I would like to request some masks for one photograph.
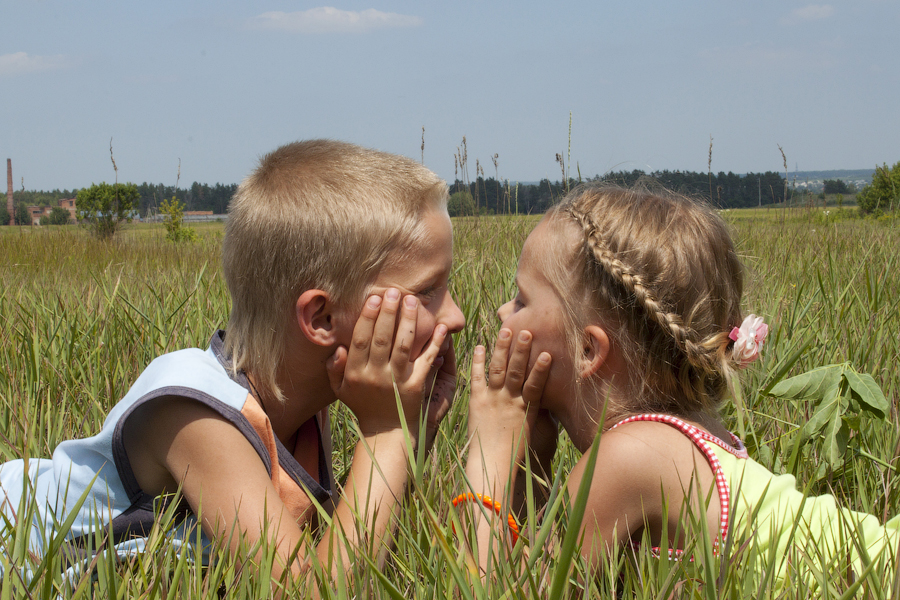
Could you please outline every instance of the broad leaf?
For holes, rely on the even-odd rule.
[[[841,411],[837,410],[828,422],[824,432],[825,439],[823,448],[826,460],[833,469],[839,466],[843,463],[849,435],[849,430],[846,424],[841,417]]]
[[[789,399],[799,399],[820,398],[825,397],[826,391],[836,388],[846,367],[846,364],[836,364],[817,368],[780,382],[767,393],[772,396]]]
[[[880,387],[871,375],[865,373],[861,374],[855,372],[852,368],[848,368],[844,374],[848,383],[854,399],[872,412],[883,418],[886,416],[889,410],[889,405]]]
[[[828,424],[833,423],[835,419],[840,420],[842,412],[841,397],[841,377],[839,376],[829,381],[829,386],[822,390],[821,394],[816,397],[817,405],[815,411],[809,420],[802,428],[802,433],[806,439],[816,436],[825,429]]]

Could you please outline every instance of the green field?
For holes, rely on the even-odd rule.
[[[741,409],[730,403],[724,409],[727,424],[747,442],[754,458],[778,473],[790,469],[812,494],[833,493],[843,505],[883,517],[900,514],[900,479],[897,475],[900,422],[896,409],[900,388],[900,283],[898,256],[900,233],[893,221],[842,219],[839,210],[726,210],[747,269],[746,311],[764,315],[773,328],[761,361],[743,373]],[[77,227],[0,228],[0,459],[47,456],[61,440],[96,434],[109,410],[153,357],[182,347],[206,347],[212,331],[226,325],[229,307],[219,260],[223,224],[199,224],[199,242],[177,245],[165,240],[163,226],[132,225],[109,244],[97,242]],[[436,598],[500,597],[510,588],[510,597],[545,596],[552,582],[564,586],[564,597],[620,594],[624,597],[807,597],[806,578],[774,583],[754,575],[752,553],[738,553],[720,560],[709,557],[709,542],[698,541],[695,562],[670,563],[622,550],[600,574],[584,575],[585,565],[565,552],[564,523],[528,519],[523,528],[529,541],[548,533],[558,543],[526,549],[527,558],[512,556],[495,581],[482,583],[471,575],[462,543],[452,532],[449,498],[465,487],[458,469],[465,440],[467,401],[464,384],[430,458],[416,467],[410,492],[400,519],[394,550],[383,569],[360,560],[353,578],[335,584],[334,597]],[[0,582],[0,597],[98,597],[261,597],[269,590],[265,566],[244,569],[240,557],[218,556],[213,567],[202,567],[157,539],[151,551],[125,565],[99,559],[94,573],[64,584],[53,556],[29,593],[21,579],[10,574]],[[496,308],[510,297],[518,252],[536,217],[484,217],[455,220],[455,260],[451,288],[468,322],[456,342],[464,381],[475,344],[492,342],[497,328]],[[759,392],[776,380],[829,364],[846,362],[875,378],[892,407],[887,419],[849,417],[850,433],[842,465],[828,466],[822,439],[798,445],[798,430],[814,412],[808,402],[772,398]],[[812,564],[807,564],[825,597],[855,591],[883,598],[891,594],[874,579],[853,589],[855,579],[842,564]],[[346,414],[335,407],[335,470],[340,480],[354,441]],[[0,559],[5,567],[40,568],[22,550],[13,531],[0,540]],[[571,445],[563,443],[556,460],[564,473],[579,458]],[[297,582],[299,595],[310,582]]]

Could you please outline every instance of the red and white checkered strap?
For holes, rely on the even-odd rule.
[[[625,424],[638,421],[660,422],[671,426],[677,429],[687,436],[704,455],[708,461],[713,472],[720,501],[720,535],[716,542],[716,550],[720,541],[724,541],[727,535],[730,509],[730,490],[719,460],[712,449],[708,444],[715,444],[740,458],[748,458],[747,451],[740,439],[731,434],[735,446],[730,445],[716,437],[682,420],[670,415],[662,414],[643,414],[627,418],[614,425],[612,429]],[[681,554],[676,551],[677,557]]]

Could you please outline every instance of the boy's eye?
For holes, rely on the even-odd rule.
[[[417,294],[425,300],[430,300],[434,298],[437,293],[437,289],[434,285],[419,292]]]

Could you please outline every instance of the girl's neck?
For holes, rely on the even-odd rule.
[[[553,415],[567,432],[573,444],[581,453],[589,449],[597,434],[602,421],[604,432],[628,417],[640,414],[645,411],[629,409],[629,403],[621,400],[619,391],[613,386],[602,383],[595,389],[584,381],[581,389],[577,390],[567,403],[553,411]],[[732,437],[717,414],[699,410],[680,414],[672,415],[700,428],[728,443]]]
[[[612,389],[606,384],[601,384],[596,387],[587,381],[583,381],[573,393],[569,400],[552,412],[554,416],[566,431],[576,448],[581,452],[585,452],[593,442],[602,424],[604,430],[619,420],[623,413],[617,408],[622,405],[616,398]]]
[[[714,436],[728,443],[731,443],[731,437],[730,433],[721,421],[717,414],[711,414],[705,411],[694,411],[681,418],[702,429]]]

